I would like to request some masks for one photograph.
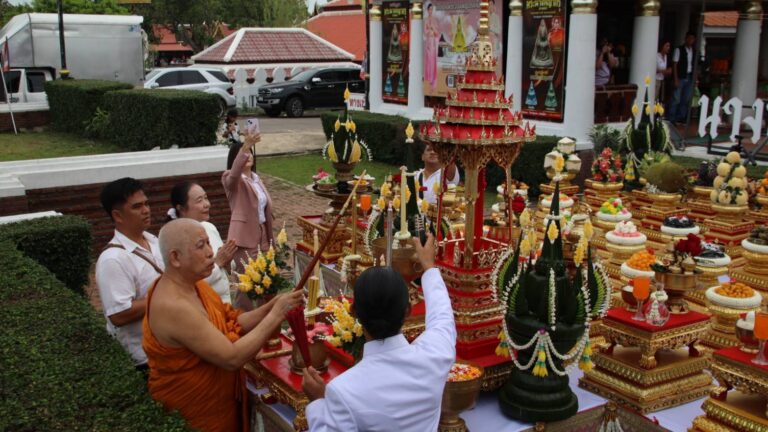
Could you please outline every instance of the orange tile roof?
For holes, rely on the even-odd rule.
[[[739,15],[738,11],[719,11],[717,12],[705,12],[704,24],[707,26],[718,27],[736,27],[738,24]]]
[[[312,18],[307,21],[307,29],[313,33],[349,52],[353,54],[358,62],[362,61],[366,49],[365,28],[365,16],[360,8],[358,3],[356,10],[333,11],[331,12],[326,11]],[[344,2],[348,0],[338,0],[333,3]]]

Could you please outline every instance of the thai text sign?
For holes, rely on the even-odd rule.
[[[766,105],[762,99],[756,99],[753,103],[751,107],[753,111],[752,115],[742,118],[743,104],[741,100],[735,97],[730,99],[723,105],[723,99],[719,96],[712,101],[711,114],[710,113],[710,101],[708,96],[702,95],[699,101],[700,109],[698,133],[701,138],[708,135],[713,139],[717,137],[718,128],[721,123],[720,111],[722,110],[725,114],[731,116],[731,132],[729,137],[732,142],[736,142],[736,135],[740,135],[741,124],[749,126],[753,134],[751,139],[753,143],[758,141],[761,135],[763,115]]]

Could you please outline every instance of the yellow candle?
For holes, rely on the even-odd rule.
[[[403,237],[408,233],[407,221],[406,208],[407,201],[406,196],[407,185],[406,176],[407,174],[405,166],[401,166],[401,177],[400,192],[401,200],[400,198],[401,214],[401,227],[400,232]]]
[[[314,247],[314,254],[316,255],[319,251],[319,234],[317,229],[314,229],[313,233]],[[318,273],[320,272],[319,261],[318,261],[314,269],[315,277],[319,278],[320,274]]]

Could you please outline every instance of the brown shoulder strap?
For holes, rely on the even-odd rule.
[[[155,262],[136,250],[135,249],[132,253],[137,256],[144,260],[152,266],[155,270],[157,272],[162,275],[163,274],[163,270],[159,268],[159,267]],[[108,243],[104,249],[105,250],[111,248],[116,248],[125,250],[125,247],[119,244],[112,243]]]

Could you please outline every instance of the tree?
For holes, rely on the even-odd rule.
[[[77,14],[95,14],[118,15],[125,15],[131,13],[128,9],[117,4],[117,0],[65,0],[63,4],[64,13]],[[35,12],[54,13],[58,11],[57,0],[34,0],[30,8],[30,12]]]

